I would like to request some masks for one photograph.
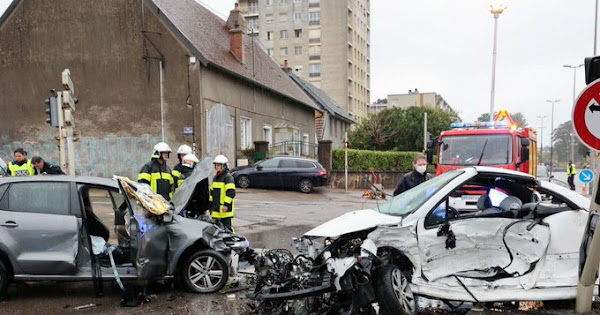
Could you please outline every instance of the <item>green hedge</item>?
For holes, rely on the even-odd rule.
[[[400,171],[405,172],[413,170],[413,158],[423,153],[417,152],[378,151],[377,151],[348,149],[348,170],[367,170],[371,169],[383,171]],[[332,151],[332,168],[335,170],[344,170],[344,149],[337,149]]]

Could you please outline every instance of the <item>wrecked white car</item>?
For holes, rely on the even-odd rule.
[[[313,229],[294,242],[300,255],[293,256],[286,250],[266,251],[256,263],[257,283],[250,297],[273,311],[294,310],[294,314],[312,312],[351,313],[378,301],[380,314],[416,314],[415,295],[442,300],[476,302],[571,299],[575,297],[578,278],[579,250],[588,215],[589,200],[565,188],[546,182],[539,182],[527,174],[495,168],[473,167],[445,173],[418,186],[373,209],[350,212]],[[476,204],[465,202],[464,195],[478,195]]]

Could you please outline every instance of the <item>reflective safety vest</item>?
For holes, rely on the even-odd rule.
[[[152,160],[144,165],[140,171],[138,178],[138,182],[149,184],[151,187],[152,191],[163,196],[166,200],[170,200],[172,196],[172,192],[174,184],[174,180],[170,168],[164,163],[161,165],[156,159],[152,159]]]
[[[27,162],[22,164],[22,165],[13,164],[13,162],[9,162],[8,167],[10,175],[14,177],[17,176],[31,176],[35,175],[35,171],[32,165],[31,160],[27,160]]]
[[[567,166],[567,175],[576,175],[576,169],[574,164],[571,164]]]
[[[179,162],[178,164],[173,167],[172,175],[173,175],[174,180],[177,185],[176,187],[179,187],[183,182],[183,180],[181,178],[182,174],[181,173],[183,166],[182,167],[182,162]]]
[[[229,218],[234,217],[235,209],[235,186],[233,176],[226,172],[220,175],[216,175],[210,188],[210,193],[209,198],[212,217],[216,219]],[[222,206],[226,206],[226,211],[223,210]]]

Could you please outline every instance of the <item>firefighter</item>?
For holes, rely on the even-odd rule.
[[[569,162],[567,166],[568,184],[569,184],[571,190],[574,191],[576,190],[574,182],[574,178],[576,174],[576,170],[575,166],[571,160],[569,160]]]
[[[195,166],[199,161],[197,157],[193,154],[189,153],[191,154],[186,154],[182,159],[180,171],[180,174],[178,178],[177,187],[180,187],[183,183],[185,179],[189,178],[192,174]],[[180,165],[178,163],[178,165],[176,167]]]
[[[160,142],[154,146],[154,153],[151,157],[151,160],[142,167],[138,176],[138,182],[149,184],[154,192],[163,196],[166,200],[170,200],[175,182],[174,181],[171,170],[166,163],[172,151],[170,147],[165,142]]]
[[[189,146],[184,144],[179,147],[177,151],[178,164],[174,166],[173,171],[173,176],[176,184],[178,185],[180,179],[183,166],[182,167],[183,162],[183,158],[188,154],[192,154],[192,148]]]
[[[8,163],[8,169],[7,176],[31,176],[35,175],[35,170],[32,164],[31,160],[27,159],[27,152],[22,148],[17,148],[14,152],[14,160]]]
[[[208,177],[195,184],[193,193],[185,208],[185,216],[189,218],[198,218],[207,215],[207,211],[210,207],[209,200],[209,194]],[[181,187],[186,180],[192,176],[195,166],[199,161],[195,155],[191,154],[186,154],[182,160],[182,166],[181,177],[178,183],[178,187]]]
[[[216,172],[212,185],[210,187],[210,194],[209,198],[212,217],[217,221],[221,222],[227,229],[233,232],[232,221],[235,211],[235,204],[234,200],[235,196],[235,187],[233,175],[229,174],[227,166],[228,160],[224,155],[217,155],[213,161]]]

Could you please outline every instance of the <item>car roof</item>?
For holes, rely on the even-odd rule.
[[[319,162],[313,159],[297,156],[278,155],[277,156],[270,157],[274,159],[276,158],[289,159],[296,159],[301,160],[315,162]]]
[[[118,184],[115,180],[107,178],[98,177],[80,176],[58,175],[42,175],[40,176],[26,176],[8,177],[4,177],[0,178],[0,184],[7,183],[34,182],[43,182],[47,181],[58,182],[74,182],[83,184],[107,186],[119,189]]]

